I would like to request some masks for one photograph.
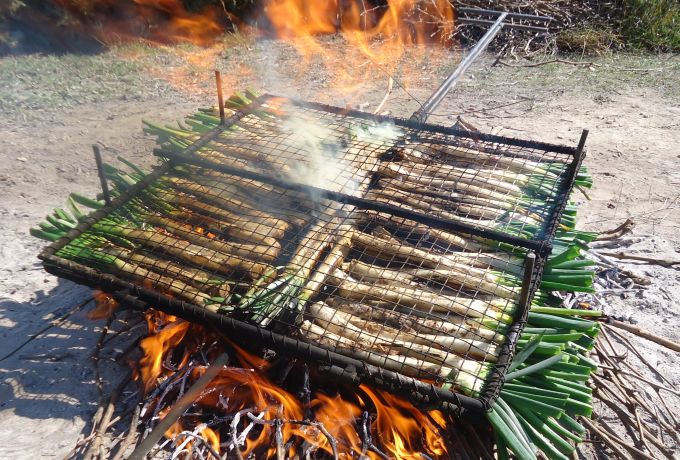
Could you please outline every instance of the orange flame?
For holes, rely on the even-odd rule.
[[[168,353],[183,341],[189,328],[190,324],[184,320],[180,320],[173,316],[164,314],[153,310],[146,314],[147,325],[151,334],[140,342],[140,347],[144,353],[139,362],[138,370],[141,381],[146,392],[153,388],[158,378],[164,374],[162,364],[163,360]],[[189,353],[185,352],[180,365],[184,364],[189,357]]]
[[[269,380],[265,372],[270,366],[269,362],[230,343],[229,346],[235,349],[238,362],[245,367],[228,367],[221,370],[195,403],[209,413],[233,414],[245,409],[260,419],[257,429],[252,429],[238,448],[244,458],[276,458],[281,454],[272,443],[278,428],[285,447],[293,440],[305,441],[330,454],[333,448],[319,426],[293,423],[305,419],[305,409],[297,397]],[[363,385],[359,388],[368,398],[377,415],[370,428],[376,443],[393,458],[400,460],[421,459],[420,451],[425,451],[433,458],[447,458],[447,449],[438,432],[446,426],[446,418],[438,411],[424,413],[408,402],[388,393],[380,392]],[[189,356],[199,348],[197,344],[208,342],[207,332],[181,319],[152,310],[146,314],[150,335],[139,343],[144,353],[138,364],[138,375],[147,392],[164,377],[169,376],[172,371],[164,368],[162,364],[169,354],[181,351],[180,366],[188,362]],[[368,407],[357,394],[355,404],[337,395],[333,397],[319,392],[313,397],[309,408],[314,417],[337,442],[339,459],[358,458],[364,450],[359,432],[360,416]],[[220,455],[220,431],[215,427],[199,426],[200,422],[190,418],[183,418],[174,423],[165,434],[168,438],[190,445],[190,440],[181,438],[183,429],[197,432]],[[199,366],[192,369],[187,385],[199,378],[207,368]],[[240,432],[253,421],[245,415],[239,425]],[[295,457],[295,443],[291,443],[290,451],[282,454],[288,458]],[[371,460],[382,458],[371,450],[364,453]],[[170,410],[167,406],[158,412],[161,419]],[[276,427],[277,420],[286,422]]]
[[[95,308],[88,313],[87,317],[92,320],[97,320],[109,318],[118,306],[118,302],[111,295],[100,290],[94,290],[92,295],[95,301]]]
[[[379,15],[375,7],[371,8],[370,2],[355,0],[346,1],[332,0],[307,1],[303,0],[269,0],[266,5],[265,12],[278,38],[290,42],[301,56],[303,67],[308,66],[320,59],[326,69],[330,71],[334,88],[345,94],[356,92],[361,83],[373,80],[371,72],[377,72],[384,78],[395,74],[402,58],[415,47],[437,42],[448,43],[452,34],[454,13],[450,0],[434,0],[428,3],[415,0],[389,0]],[[319,41],[318,35],[340,33],[347,42],[348,47],[328,46]],[[409,75],[402,75],[399,82],[405,87],[409,86]],[[416,51],[416,56],[408,55],[409,59],[422,58],[424,53]]]
[[[214,43],[216,38],[225,31],[224,19],[230,19],[226,13],[215,7],[206,7],[196,12],[190,12],[184,6],[182,0],[51,0],[59,7],[68,14],[70,18],[78,19],[83,28],[104,43],[125,41],[135,38],[141,38],[152,43],[190,42],[204,47]],[[99,21],[93,21],[94,18],[101,18],[103,24],[101,28],[94,26]]]
[[[377,417],[375,421],[375,430],[381,434],[384,447],[398,460],[421,459],[422,457],[418,452],[415,441],[421,439],[424,432],[424,447],[433,455],[442,456],[447,453],[446,447],[438,434],[439,428],[421,411],[407,401],[385,392],[380,393],[365,385],[361,385],[360,389],[367,394],[375,406],[377,413]],[[430,413],[435,420],[442,420],[442,414],[436,411]]]

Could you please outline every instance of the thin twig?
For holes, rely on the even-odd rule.
[[[382,109],[386,103],[393,90],[393,85],[394,81],[391,75],[388,79],[388,84],[386,92],[383,98],[380,103],[374,111],[374,114],[379,114]]]
[[[111,423],[112,416],[115,411],[116,405],[122,391],[130,381],[131,377],[131,373],[129,371],[127,374],[115,388],[112,392],[105,410],[104,411],[100,422],[97,428],[93,439],[88,450],[84,454],[83,458],[87,460],[99,454],[100,447],[106,432]]]
[[[78,311],[82,309],[95,299],[90,298],[77,305],[60,317],[56,319],[51,321],[47,326],[35,333],[29,336],[29,338],[17,347],[2,357],[0,361],[2,361],[12,356],[17,352],[34,340],[40,336],[53,327],[61,325],[65,321],[71,316]]]
[[[228,354],[222,353],[206,370],[204,374],[198,379],[182,398],[180,398],[168,413],[130,455],[129,460],[142,460],[146,455],[161,438],[167,430],[195,401],[202,393],[205,388],[219,373],[228,361]]]
[[[248,414],[254,409],[250,408],[239,411],[235,414],[231,422],[231,430],[232,444],[236,454],[238,460],[243,460],[243,457],[240,451],[239,444],[240,446],[238,431],[238,424],[240,420],[242,415]],[[250,425],[255,425],[252,421]],[[243,438],[245,439],[245,435]],[[226,453],[225,456],[226,459]]]
[[[656,265],[667,268],[671,268],[675,265],[680,265],[680,260],[671,260],[663,259],[652,257],[647,257],[628,254],[621,252],[616,253],[600,253],[606,256],[624,260],[630,260],[644,262],[652,265]]]
[[[103,383],[101,378],[99,365],[100,359],[100,353],[102,349],[106,336],[115,317],[115,312],[108,317],[104,326],[102,329],[101,333],[94,350],[91,355],[91,359],[93,363],[95,371],[95,384],[101,397],[103,393]]]
[[[680,344],[665,338],[659,336],[645,329],[616,320],[612,318],[606,318],[605,320],[607,325],[621,329],[622,329],[635,335],[646,339],[670,349],[677,352],[680,352]]]
[[[599,66],[599,65],[589,61],[583,62],[575,61],[571,61],[557,58],[551,60],[539,62],[538,63],[522,64],[521,65],[508,63],[502,60],[498,60],[498,63],[504,66],[511,67],[519,68],[530,67],[537,67],[549,64],[555,63],[559,63],[577,66],[578,67],[591,68],[589,67]]]
[[[631,350],[641,361],[663,381],[670,386],[674,388],[674,384],[661,373],[658,371],[657,367],[651,364],[638,350],[628,339],[617,331],[605,325],[601,330],[615,335],[618,339],[622,341],[627,345],[627,349]]]
[[[338,460],[337,440],[329,433],[322,422],[318,421],[296,420],[288,420],[277,418],[273,420],[260,420],[251,413],[250,412],[246,415],[255,423],[265,425],[287,424],[299,425],[315,427],[325,436],[331,447],[334,460]]]
[[[605,241],[619,238],[625,234],[631,231],[635,225],[635,223],[631,218],[627,218],[622,224],[613,229],[599,232],[599,236],[594,241]]]
[[[630,458],[630,455],[618,446],[623,447],[630,452],[639,455],[639,458],[643,458],[647,460],[655,460],[654,457],[651,457],[642,451],[629,444],[624,442],[619,438],[610,436],[606,430],[586,417],[580,417],[579,419],[588,429],[599,437],[609,447],[617,453],[622,459]]]
[[[193,432],[186,431],[182,431],[174,438],[173,442],[183,436],[187,438],[180,446],[178,449],[182,450],[184,445],[189,442],[189,438],[195,439],[202,443],[208,450],[212,456],[216,459],[220,459],[220,455],[209,443],[209,442],[197,433]]]
[[[141,409],[141,404],[136,404],[130,423],[130,426],[127,434],[120,445],[116,453],[112,458],[112,460],[121,460],[124,458],[125,452],[129,446],[134,445],[138,435],[137,430],[137,425],[139,424],[139,420]]]

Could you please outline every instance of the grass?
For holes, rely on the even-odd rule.
[[[680,51],[680,2],[676,0],[620,0],[620,33],[625,43],[630,46],[662,51]]]
[[[0,111],[9,114],[41,109],[61,109],[89,103],[95,103],[118,98],[137,99],[143,97],[146,90],[140,77],[143,67],[140,63],[115,58],[107,53],[94,56],[72,55],[56,56],[33,55],[11,56],[0,59]]]
[[[580,55],[562,56],[566,59],[576,61],[588,61],[596,64],[590,69],[577,68],[558,63],[529,68],[505,68],[500,71],[508,81],[520,79],[527,90],[533,87],[537,93],[559,91],[563,88],[575,88],[582,94],[597,97],[603,95],[619,94],[642,88],[653,89],[660,95],[671,100],[680,98],[680,58],[675,56],[633,52],[607,53],[601,56],[584,58]]]
[[[244,86],[244,81],[258,77],[234,70],[240,62],[245,66],[257,54],[250,50],[252,43],[248,38],[240,35],[226,36],[217,56],[195,55],[191,45],[158,48],[141,43],[124,45],[98,55],[65,55],[61,56],[23,55],[0,58],[0,112],[6,117],[38,110],[56,110],[90,104],[121,101],[176,100],[188,101],[200,96],[202,90],[212,96],[212,73],[213,65],[224,70],[225,85],[230,89]],[[472,71],[475,76],[474,90],[489,94],[506,82],[521,82],[522,91],[535,93],[539,97],[552,97],[552,92],[575,88],[582,94],[598,97],[616,92],[621,93],[637,88],[653,88],[660,96],[680,100],[680,58],[676,56],[636,53],[607,53],[600,56],[583,58],[580,54],[561,56],[567,59],[592,61],[596,64],[591,70],[562,64],[551,64],[528,68],[495,67],[484,71]],[[172,69],[179,70],[178,80],[198,83],[183,90],[172,82]],[[455,60],[444,60],[446,71],[438,76],[442,77],[456,64]],[[185,55],[197,57],[198,63],[187,60]],[[464,85],[457,91],[464,91]]]
[[[558,49],[568,52],[579,53],[587,55],[596,55],[605,53],[612,49],[621,46],[620,39],[611,29],[604,25],[595,27],[586,27],[564,30],[558,33],[556,37],[556,42]]]

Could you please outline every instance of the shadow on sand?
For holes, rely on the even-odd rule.
[[[48,292],[42,291],[36,292],[34,300],[22,303],[0,298],[0,423],[0,439],[9,450],[10,458],[23,458],[31,442],[44,442],[46,451],[61,457],[72,448],[79,436],[90,434],[92,418],[102,401],[127,373],[129,366],[123,361],[115,361],[123,352],[132,349],[141,325],[128,332],[115,336],[110,332],[99,354],[99,365],[95,366],[92,357],[107,321],[89,319],[88,314],[94,307],[91,290],[59,278],[58,284]],[[132,322],[139,321],[139,312],[120,312],[111,326],[111,331],[125,329],[126,320],[133,316]],[[54,452],[49,446],[51,436],[62,441]],[[97,372],[102,383],[103,393],[97,388]],[[129,385],[127,395],[135,391],[134,385]],[[37,439],[35,433],[42,433],[44,437]]]

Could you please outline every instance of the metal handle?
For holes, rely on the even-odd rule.
[[[431,114],[455,85],[463,74],[487,47],[503,27],[508,14],[507,12],[502,12],[483,37],[478,42],[463,59],[455,70],[440,86],[420,108],[411,116],[411,120],[424,123]]]

